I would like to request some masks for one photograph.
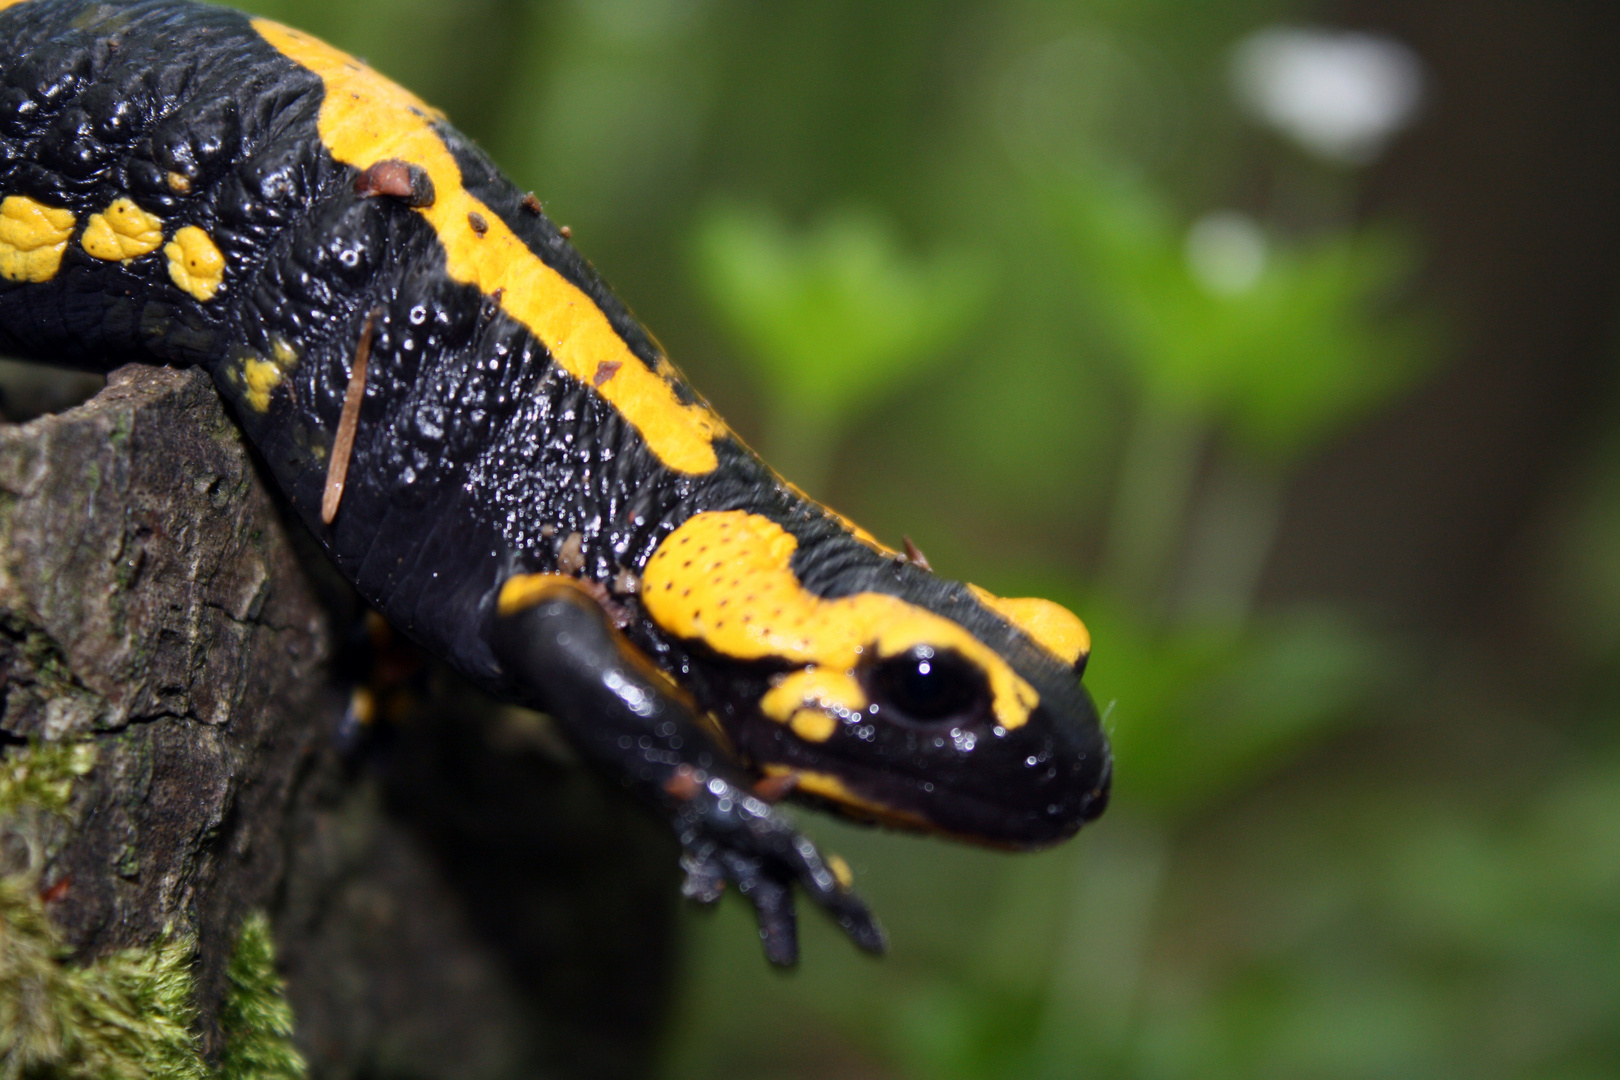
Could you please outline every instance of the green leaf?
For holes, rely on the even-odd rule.
[[[727,206],[713,210],[698,229],[697,252],[703,290],[718,316],[765,380],[767,391],[819,416],[833,417],[875,400],[914,374],[941,360],[981,311],[988,277],[976,260],[959,251],[943,251],[922,259],[904,253],[891,223],[873,211],[848,208],[831,213],[810,229],[794,234],[764,210]]]
[[[1418,266],[1414,245],[1402,233],[1383,227],[1336,231],[1289,244],[1239,215],[1226,214],[1226,238],[1237,272],[1222,274],[1219,228],[1213,252],[1199,249],[1203,222],[1190,230],[1157,194],[1127,174],[1079,173],[1052,196],[1053,211],[1082,271],[1083,295],[1148,400],[1219,425],[1238,443],[1269,460],[1294,460],[1352,420],[1391,400],[1428,371],[1439,344],[1439,324],[1430,312],[1404,313],[1391,306]]]

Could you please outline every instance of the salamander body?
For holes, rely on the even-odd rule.
[[[710,900],[731,879],[753,900],[771,959],[794,958],[792,887],[797,882],[866,948],[883,940],[839,865],[826,860],[755,792],[796,795],[856,817],[1007,846],[1036,846],[1066,837],[1106,805],[1111,756],[1079,677],[1090,645],[1082,623],[1056,604],[1002,598],[933,575],[798,492],[754,456],[694,392],[535,202],[430,107],[343,53],[279,24],[181,0],[0,0],[0,352],[103,371],[131,362],[200,365],[208,371],[294,508],[347,578],[392,624],[496,694],[550,711],[595,765],[612,773],[669,816],[684,847],[689,894]]]

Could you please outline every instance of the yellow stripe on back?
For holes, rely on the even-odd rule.
[[[804,589],[789,565],[798,540],[770,519],[743,511],[713,511],[693,515],[662,542],[643,570],[641,596],[648,615],[663,628],[681,637],[701,641],[726,656],[747,660],[773,658],[825,671],[812,685],[796,686],[790,700],[770,700],[778,719],[787,720],[802,702],[857,711],[867,705],[855,679],[849,677],[868,648],[882,658],[898,655],[920,645],[953,650],[986,672],[997,722],[1009,729],[1023,725],[1039,700],[1038,694],[1003,658],[955,622],[892,595],[868,592],[829,600]]]
[[[502,310],[529,328],[569,374],[594,388],[638,430],[656,456],[670,469],[695,475],[712,471],[718,464],[712,441],[725,431],[723,422],[703,404],[683,404],[675,394],[671,368],[660,374],[649,370],[613,329],[607,317],[585,293],[534,255],[500,218],[463,187],[460,170],[448,148],[429,123],[439,115],[413,95],[337,49],[272,21],[254,18],[253,27],[282,54],[321,77],[326,89],[318,121],[320,136],[334,159],[363,170],[380,161],[397,158],[423,168],[434,182],[435,202],[418,210],[434,228],[446,253],[446,270],[455,281],[473,285],[489,297],[499,295]],[[475,230],[468,215],[476,214],[487,228]]]

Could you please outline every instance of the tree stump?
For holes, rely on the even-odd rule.
[[[569,763],[541,718],[489,702],[431,664],[416,681],[406,722],[344,752],[336,738],[356,672],[339,671],[333,657],[358,605],[313,564],[302,563],[235,427],[201,372],[124,367],[85,405],[19,425],[0,425],[0,735],[11,785],[0,791],[0,881],[22,898],[1,926],[0,1074],[21,1069],[30,988],[59,975],[74,987],[108,966],[179,955],[192,1011],[180,1013],[200,1075],[284,1076],[238,1052],[243,996],[243,929],[255,912],[269,913],[294,1021],[293,1040],[312,1075],[327,1077],[635,1076],[645,1072],[668,990],[676,858],[672,841]],[[16,981],[18,943],[32,932],[51,934],[55,971]]]

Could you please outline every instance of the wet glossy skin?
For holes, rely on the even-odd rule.
[[[698,398],[537,206],[433,110],[341,53],[277,24],[172,0],[109,6],[81,0],[25,0],[0,5],[0,340],[4,352],[103,370],[131,361],[204,365],[298,512],[348,578],[390,621],[495,693],[551,710],[600,767],[616,773],[675,820],[696,886],[728,879],[747,886],[782,960],[795,880],[869,947],[880,940],[865,910],[769,808],[738,810],[743,790],[762,775],[849,815],[1011,847],[1052,843],[1102,811],[1109,787],[1110,755],[1078,673],[1090,643],[1074,616],[1038,601],[1006,602],[922,570],[779,480]],[[319,512],[358,342],[369,324],[369,365],[354,387],[353,454],[329,524]],[[365,182],[381,166],[405,186]]]

